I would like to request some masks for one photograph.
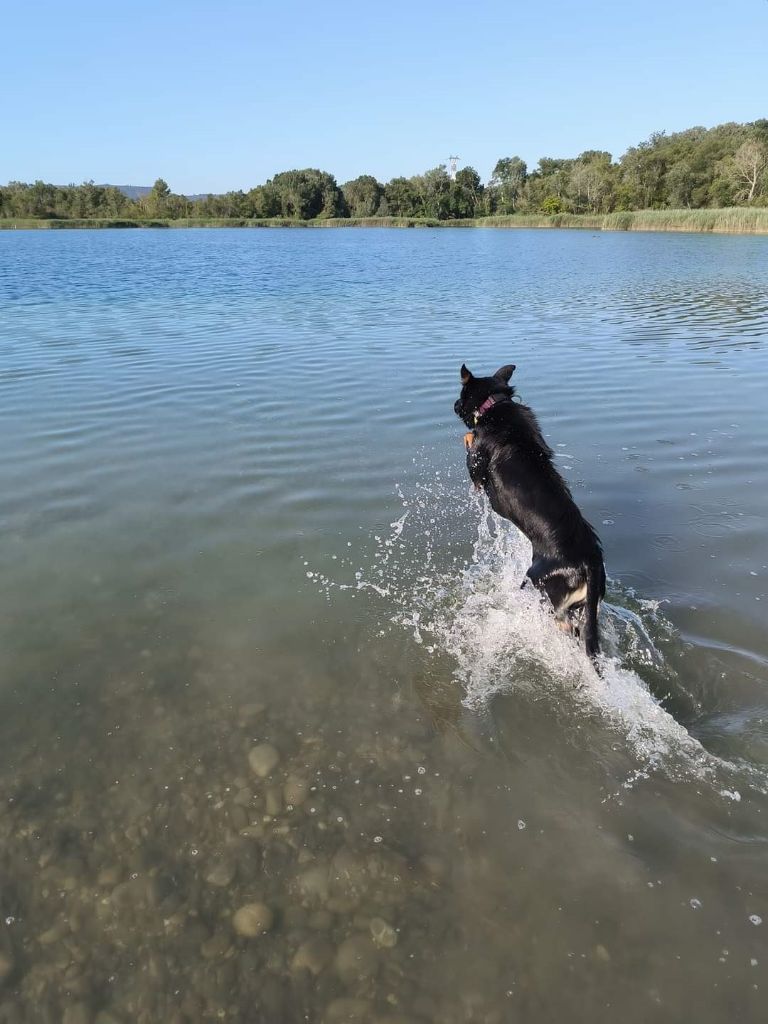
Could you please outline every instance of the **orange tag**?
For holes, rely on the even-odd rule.
[[[465,448],[469,449],[472,445],[474,440],[474,432],[469,430],[464,436],[463,441],[464,439]]]

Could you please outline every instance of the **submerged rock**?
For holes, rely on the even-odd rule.
[[[316,976],[328,966],[332,958],[332,949],[327,943],[320,939],[311,939],[301,944],[297,950],[291,963],[291,969],[294,973],[304,969],[308,970]]]
[[[117,865],[109,865],[100,871],[97,878],[97,886],[102,887],[112,888],[122,881],[124,874],[122,868]]]
[[[372,939],[376,946],[380,948],[392,948],[397,944],[398,938],[396,931],[393,926],[388,923],[380,917],[373,917],[370,922],[369,927]]]
[[[236,866],[234,862],[228,859],[223,859],[213,863],[204,879],[210,884],[222,888],[229,886],[232,882],[235,876],[236,870]]]
[[[295,884],[300,894],[308,901],[318,900],[323,901],[327,900],[329,891],[329,869],[327,865],[321,863],[309,868],[297,877]]]
[[[275,747],[267,743],[263,743],[258,745],[251,749],[248,756],[249,763],[252,770],[258,777],[265,778],[269,776],[279,762],[280,756]]]
[[[265,904],[256,902],[247,904],[239,908],[233,915],[232,922],[236,932],[240,935],[246,937],[257,937],[270,930],[274,922],[274,915],[271,909]]]
[[[339,976],[346,984],[371,977],[376,972],[378,955],[371,939],[364,935],[357,935],[345,940],[339,947],[336,954],[334,965]]]
[[[254,702],[242,705],[239,711],[239,719],[241,724],[245,726],[249,725],[262,716],[265,710],[265,704]]]
[[[332,893],[335,899],[349,900],[352,905],[357,902],[368,887],[370,882],[364,859],[352,850],[342,846],[333,857],[331,871]]]
[[[294,807],[299,807],[305,802],[309,794],[309,784],[307,780],[299,776],[293,774],[288,776],[283,788],[283,795],[286,805]]]
[[[223,931],[217,931],[212,937],[203,942],[200,948],[202,956],[206,959],[217,959],[226,955],[230,948],[230,939],[228,934]]]

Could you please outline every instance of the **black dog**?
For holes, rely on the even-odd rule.
[[[598,606],[605,593],[605,573],[601,543],[593,527],[585,520],[574,501],[569,488],[553,464],[553,452],[545,441],[532,409],[511,400],[514,390],[508,383],[516,367],[510,364],[500,368],[492,377],[474,377],[464,364],[461,368],[462,390],[453,410],[471,430],[465,437],[469,475],[477,488],[484,487],[495,513],[513,522],[532,543],[533,560],[526,577],[549,597],[559,627],[577,636],[583,635],[587,654],[594,659],[599,653]]]

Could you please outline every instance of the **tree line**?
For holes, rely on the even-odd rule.
[[[132,200],[115,187],[93,184],[58,186],[37,181],[32,184],[12,182],[0,189],[0,218],[95,219],[148,219],[215,218],[308,220],[326,218],[408,217],[447,220],[527,213],[605,213],[646,209],[683,208],[695,209],[753,205],[768,206],[768,118],[745,124],[729,123],[709,129],[697,127],[673,134],[655,133],[614,161],[609,151],[588,150],[573,158],[542,157],[533,170],[518,156],[499,158],[486,184],[473,167],[462,167],[453,178],[442,164],[417,176],[394,178],[384,184],[369,174],[339,185],[331,173],[315,169],[284,171],[254,188],[192,199],[173,193],[164,179],[158,179],[148,194]]]

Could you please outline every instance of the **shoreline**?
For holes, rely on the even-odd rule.
[[[768,207],[685,210],[645,210],[613,213],[604,215],[574,214],[492,216],[465,220],[445,220],[397,217],[341,218],[297,220],[284,218],[258,219],[228,218],[132,219],[86,219],[0,218],[0,230],[47,230],[157,228],[483,228],[532,229],[576,229],[596,231],[645,231],[735,234],[768,234]]]

